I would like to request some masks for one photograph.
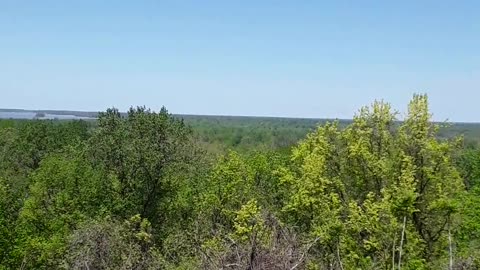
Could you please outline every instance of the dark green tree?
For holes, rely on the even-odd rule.
[[[116,109],[110,109],[99,115],[97,127],[89,143],[89,153],[92,164],[110,174],[115,180],[114,190],[118,196],[120,207],[116,213],[125,218],[138,214],[152,221],[153,226],[166,222],[169,204],[177,194],[178,188],[181,184],[194,170],[192,163],[194,159],[192,155],[194,146],[191,140],[191,130],[180,120],[173,118],[164,107],[157,113],[142,107],[137,107],[129,110],[126,116],[122,116]]]

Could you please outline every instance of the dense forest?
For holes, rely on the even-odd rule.
[[[426,95],[415,95],[408,106],[408,113],[402,119],[387,102],[377,102],[360,109],[351,121],[319,121],[311,119],[218,117],[177,116],[169,114],[165,108],[156,113],[144,107],[131,108],[125,115],[114,108],[101,113],[95,121],[73,120],[0,120],[0,269],[326,269],[480,269],[480,145],[480,128],[474,130],[467,124],[433,123]]]

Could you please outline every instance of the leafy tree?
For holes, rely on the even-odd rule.
[[[67,236],[85,220],[107,213],[112,208],[111,203],[112,196],[110,191],[112,185],[102,173],[94,169],[82,156],[76,148],[65,153],[52,155],[42,161],[40,166],[31,177],[31,182],[28,198],[25,202],[20,214],[18,233],[21,238],[19,256],[23,256],[27,266],[38,268],[55,266],[65,249],[65,243]]]
[[[8,206],[9,208],[8,191],[8,187],[5,182],[1,177],[0,179],[0,269],[2,269],[2,264],[8,257],[11,246],[10,242],[15,240],[14,239],[11,234],[13,219],[9,216]]]
[[[464,180],[465,186],[469,189],[473,189],[480,186],[480,149],[476,148],[469,148],[460,150],[457,159],[457,165]]]
[[[32,195],[30,189],[32,174],[37,170],[44,159],[50,155],[60,152],[69,145],[73,145],[77,144],[88,136],[86,123],[81,121],[68,123],[57,123],[50,121],[22,121],[0,129],[0,175],[5,193],[3,200],[3,207],[2,242],[2,251],[0,257],[0,262],[7,263],[12,267],[17,266],[21,263],[23,259],[22,255],[24,251],[21,247],[24,243],[22,239],[26,232],[22,231],[19,220],[20,214],[24,205],[24,200]]]
[[[462,222],[458,225],[458,229],[455,236],[459,258],[457,260],[460,265],[465,268],[470,267],[480,267],[480,255],[478,251],[480,250],[480,165],[480,150],[473,148],[462,149],[457,162],[465,183],[468,189],[468,191],[458,198],[458,203],[460,206],[460,217]]]
[[[181,173],[182,166],[186,166],[191,158],[185,154],[191,145],[189,140],[191,132],[182,121],[173,118],[164,107],[159,113],[153,112],[142,107],[129,109],[127,117],[123,117],[116,109],[110,109],[104,113],[100,113],[98,120],[98,125],[89,144],[89,150],[91,158],[93,164],[110,173],[118,181],[115,189],[118,194],[119,201],[122,205],[117,214],[126,217],[138,214],[156,223],[165,219],[165,212],[161,211],[162,203],[167,201],[173,196],[175,183],[179,178],[175,178]]]
[[[35,120],[26,122],[18,127],[18,139],[16,143],[16,147],[20,152],[19,162],[26,168],[33,170],[39,167],[41,160],[50,153],[58,151],[68,145],[74,145],[79,142],[87,139],[89,135],[88,130],[88,124],[83,121],[76,121],[64,123],[59,123],[49,120]]]
[[[217,164],[213,168],[201,198],[201,205],[199,209],[199,213],[209,218],[209,225],[215,230],[229,229],[233,228],[233,223],[236,211],[253,196],[253,172],[240,155],[235,152],[229,152],[226,156],[221,158]]]
[[[388,104],[377,102],[370,108],[363,108],[346,129],[340,130],[336,124],[327,124],[308,136],[293,152],[293,159],[298,169],[285,170],[283,180],[291,186],[291,197],[284,209],[288,221],[320,239],[317,249],[323,265],[338,265],[335,267],[382,269],[403,263],[408,269],[431,268],[439,267],[447,246],[446,238],[458,207],[456,199],[463,189],[462,181],[452,159],[457,143],[439,140],[435,137],[438,127],[431,123],[431,117],[428,111],[428,101],[426,96],[416,95],[410,104],[408,114],[404,122],[397,128],[395,115]]]
[[[399,132],[399,143],[404,153],[411,158],[415,169],[414,175],[416,196],[414,205],[415,209],[411,217],[416,231],[425,245],[423,256],[429,263],[440,256],[445,247],[444,239],[445,235],[452,223],[452,219],[458,207],[456,200],[457,196],[463,192],[464,188],[462,181],[452,159],[453,155],[458,143],[454,141],[440,141],[434,136],[438,131],[438,126],[431,123],[431,115],[428,109],[428,100],[426,96],[416,94],[410,104],[408,115]]]

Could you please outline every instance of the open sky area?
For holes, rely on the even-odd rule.
[[[480,98],[480,1],[281,1],[277,0],[209,1],[188,0],[156,1],[18,1],[0,0],[0,108],[61,109],[97,111],[113,106],[125,110],[132,105],[145,105],[157,110],[164,104],[172,113],[270,116],[351,118],[358,108],[377,99],[384,99],[400,110],[404,110],[413,93],[428,93],[435,120],[480,122],[478,110]]]

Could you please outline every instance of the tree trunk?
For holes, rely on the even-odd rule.
[[[399,252],[399,257],[398,270],[401,270],[401,265],[402,253],[404,238],[406,226],[406,216],[404,216],[402,232],[401,236],[401,240]]]
[[[395,270],[395,253],[396,237],[396,233],[394,236],[392,251],[392,270]]]
[[[452,238],[450,229],[450,225],[448,231],[449,247],[449,270],[453,270],[453,260],[452,243]]]

